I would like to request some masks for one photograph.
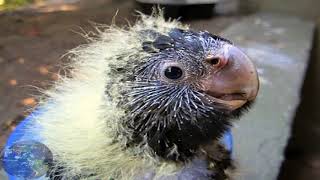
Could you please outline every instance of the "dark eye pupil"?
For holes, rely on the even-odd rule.
[[[182,78],[183,73],[182,69],[178,67],[173,66],[171,67],[167,67],[165,71],[164,70],[164,74],[168,79],[172,79],[175,80],[180,78],[181,76]]]

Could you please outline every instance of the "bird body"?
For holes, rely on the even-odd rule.
[[[166,21],[157,13],[150,16],[142,15],[135,25],[121,28],[114,25],[97,27],[97,33],[89,38],[90,43],[78,47],[68,53],[70,76],[60,78],[50,90],[45,91],[38,106],[44,111],[34,117],[34,126],[27,126],[30,131],[36,132],[53,154],[53,162],[48,175],[51,179],[198,179],[227,179],[225,170],[231,163],[230,154],[219,141],[224,132],[230,128],[233,119],[239,117],[254,99],[258,90],[258,81],[254,67],[247,57],[232,45],[230,41],[206,32],[195,32],[176,21]]]

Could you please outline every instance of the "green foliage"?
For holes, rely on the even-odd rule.
[[[27,4],[32,3],[35,1],[33,0],[4,0],[4,4],[2,5],[0,5],[0,10],[9,10],[17,8],[23,6]]]

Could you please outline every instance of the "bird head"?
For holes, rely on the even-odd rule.
[[[132,144],[146,143],[160,157],[177,160],[183,160],[193,155],[200,146],[219,138],[230,126],[231,120],[240,116],[256,98],[259,87],[259,82],[256,70],[249,57],[227,39],[205,32],[197,32],[175,28],[164,35],[151,30],[142,31],[140,36],[151,36],[154,40],[142,42],[142,51],[149,54],[142,62],[134,66],[132,75],[128,76],[129,88],[125,90],[124,95],[125,99],[123,103],[126,107],[128,116],[124,122],[127,128],[132,129]]]

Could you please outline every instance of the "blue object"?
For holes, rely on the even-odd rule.
[[[233,152],[233,138],[232,134],[230,130],[228,130],[224,135],[221,140],[223,144],[224,144],[226,149],[231,153],[232,156]]]
[[[2,161],[4,170],[10,175],[18,178],[27,179],[35,179],[44,176],[48,171],[50,167],[53,162],[53,157],[52,153],[47,146],[37,141],[19,141],[5,150]]]
[[[4,154],[2,160],[1,160],[4,168],[8,174],[9,180],[21,180],[30,179],[37,180],[46,179],[44,176],[48,168],[48,164],[52,159],[52,155],[49,149],[45,145],[41,143],[44,140],[40,137],[39,132],[41,131],[41,127],[34,123],[34,118],[45,111],[44,109],[40,109],[35,111],[22,121],[11,134],[8,139],[4,149]],[[225,146],[228,151],[233,152],[233,140],[231,132],[227,131],[221,139],[221,141]],[[37,129],[37,131],[31,131],[30,126],[32,126],[32,129]]]
[[[38,134],[42,128],[38,125],[34,124],[34,117],[44,112],[41,110],[37,110],[31,114],[20,123],[10,135],[5,146],[3,155],[2,160],[3,168],[7,173],[9,180],[13,180],[38,179],[45,179],[41,177],[43,177],[46,173],[49,167],[48,166],[52,159],[52,155],[49,149],[45,145],[41,143],[43,141],[39,134]],[[33,129],[37,129],[37,131],[31,131],[30,125]]]

